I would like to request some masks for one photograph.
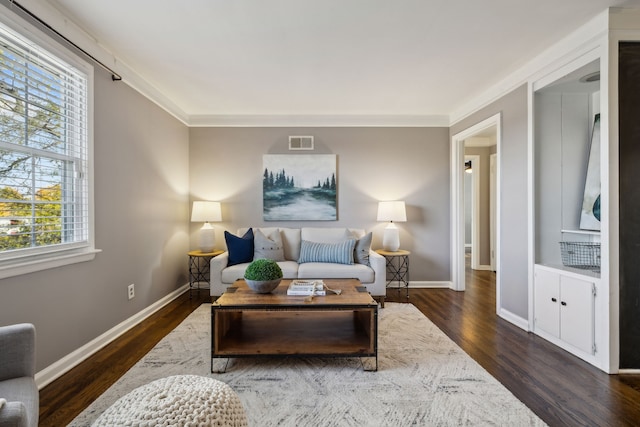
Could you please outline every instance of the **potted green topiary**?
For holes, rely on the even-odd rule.
[[[268,293],[274,290],[279,284],[283,276],[282,270],[276,261],[268,259],[257,259],[250,263],[245,272],[244,277],[246,283],[254,292],[261,293]]]

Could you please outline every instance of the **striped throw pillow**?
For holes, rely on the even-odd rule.
[[[349,239],[338,243],[321,243],[302,240],[301,245],[300,255],[298,263],[320,262],[346,264],[354,264],[354,251],[356,239]]]

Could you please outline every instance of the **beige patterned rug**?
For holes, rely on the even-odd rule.
[[[210,374],[210,305],[204,304],[168,335],[116,383],[72,422],[71,426],[88,426],[117,399],[137,387],[156,379],[172,375],[191,374],[213,377],[227,383],[238,393],[247,413],[249,426],[543,426],[542,421],[463,351],[411,304],[387,303],[385,308],[379,310],[379,369],[376,373],[363,371],[360,359],[305,358],[301,359],[231,359],[226,374]]]

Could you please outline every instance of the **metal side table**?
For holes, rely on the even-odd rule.
[[[409,298],[409,259],[410,251],[404,250],[399,250],[394,252],[381,249],[377,249],[376,252],[385,257],[386,261],[387,277],[388,280],[387,287],[394,282],[398,282],[398,293],[402,285],[406,290],[406,297]]]
[[[211,252],[203,252],[199,250],[196,250],[188,252],[189,260],[189,286],[190,284],[189,295],[191,300],[193,289],[198,289],[198,293],[201,288],[200,284],[205,283],[210,287],[210,278],[209,274],[210,270],[210,259],[223,253],[222,249]]]

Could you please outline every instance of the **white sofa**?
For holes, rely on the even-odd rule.
[[[348,232],[359,239],[366,237],[364,230],[339,227],[325,228],[314,228],[310,227],[296,228],[254,228],[254,233],[257,229],[267,236],[277,231],[282,239],[284,254],[284,261],[278,261],[285,279],[318,279],[341,278],[357,278],[365,286],[369,293],[379,301],[383,307],[386,294],[386,262],[385,258],[369,248],[369,254],[368,264],[355,262],[351,264],[320,262],[307,262],[299,263],[302,241],[331,244],[345,241]],[[246,262],[228,266],[229,252],[225,252],[211,259],[210,268],[210,293],[213,298],[221,295],[232,284],[238,279],[242,278],[249,263]],[[242,236],[247,232],[248,228],[238,229],[238,236]]]

